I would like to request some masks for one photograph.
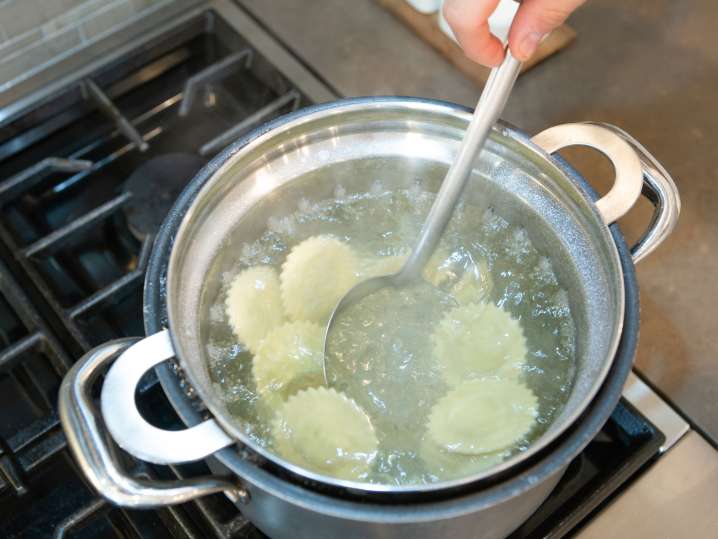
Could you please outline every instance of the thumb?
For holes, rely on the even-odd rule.
[[[509,43],[512,54],[521,61],[526,61],[533,55],[541,41],[547,34],[562,24],[573,11],[586,1],[584,0],[524,0],[514,18],[509,35]]]

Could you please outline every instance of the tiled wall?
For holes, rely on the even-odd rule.
[[[0,0],[0,91],[19,79],[37,72],[57,57],[70,54],[78,48],[102,37],[118,26],[172,1],[168,0]]]

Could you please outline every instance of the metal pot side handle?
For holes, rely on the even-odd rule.
[[[646,231],[631,249],[634,262],[637,263],[654,250],[668,237],[677,223],[681,205],[678,190],[672,178],[662,166],[642,145],[626,132],[610,124],[594,122],[567,124],[552,127],[534,136],[531,140],[548,153],[553,153],[565,147],[576,145],[588,146],[600,151],[610,159],[616,172],[614,184],[610,191],[596,203],[599,212],[607,225],[611,224],[628,212],[642,193],[654,206],[653,217]]]
[[[141,340],[124,351],[113,364],[106,375],[101,391],[101,408],[104,421],[112,437],[120,447],[134,456],[146,461],[158,464],[171,464],[199,460],[235,442],[214,420],[210,419],[184,430],[170,431],[153,426],[144,419],[135,405],[135,393],[140,380],[148,370],[175,355],[169,332],[170,331],[166,329]]]
[[[100,494],[115,504],[128,507],[145,508],[181,503],[213,493],[224,492],[234,499],[242,500],[249,497],[239,484],[219,477],[200,477],[174,481],[149,480],[132,477],[125,472],[119,462],[116,452],[100,418],[93,405],[90,390],[106,365],[119,354],[132,349],[138,339],[119,339],[96,348],[87,353],[72,367],[63,380],[59,393],[59,416],[71,451],[83,473]],[[125,406],[134,409],[134,390],[131,397],[115,415],[123,414]]]
[[[651,153],[632,136],[620,128],[611,124],[596,122],[586,122],[586,125],[595,125],[608,129],[625,140],[638,155],[641,162],[643,175],[643,195],[654,205],[654,212],[648,228],[631,249],[634,262],[638,262],[658,247],[671,233],[677,224],[681,209],[681,201],[677,187],[672,177]]]

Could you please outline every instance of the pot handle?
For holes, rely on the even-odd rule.
[[[652,154],[632,136],[620,128],[611,124],[595,122],[586,122],[587,125],[596,125],[610,130],[625,140],[638,155],[642,165],[643,183],[642,193],[651,203],[654,207],[654,212],[650,223],[647,229],[637,242],[632,246],[631,251],[634,262],[637,263],[654,250],[668,237],[676,226],[681,209],[681,200],[676,184],[670,175]]]
[[[641,237],[631,249],[632,258],[636,264],[659,246],[675,228],[681,208],[680,198],[674,181],[662,166],[642,145],[626,132],[610,124],[594,122],[567,124],[552,127],[534,136],[531,140],[548,153],[553,153],[563,148],[574,145],[582,145],[591,147],[600,151],[610,159],[614,167],[616,175],[613,187],[607,194],[595,203],[604,221],[608,226],[627,213],[635,203],[641,193],[654,205],[654,212],[651,222]]]
[[[189,428],[177,431],[169,431],[153,426],[144,419],[135,405],[135,396],[137,385],[146,372],[158,364],[175,356],[168,328],[139,341],[123,351],[107,372],[102,388],[101,397],[101,408],[103,419],[112,437],[120,447],[137,458],[157,464],[169,464],[195,461],[210,455],[234,442],[214,420],[210,419]]]
[[[170,481],[141,479],[132,477],[125,472],[119,462],[117,452],[102,424],[102,420],[93,408],[90,390],[105,366],[119,354],[123,354],[145,341],[135,339],[119,339],[96,348],[85,354],[66,374],[59,391],[59,416],[71,451],[85,476],[99,493],[115,504],[128,507],[144,508],[181,503],[213,493],[224,492],[232,499],[240,501],[248,499],[248,493],[239,485],[227,479],[209,476]],[[121,407],[114,407],[105,411],[116,417],[123,414],[127,408],[135,411],[134,391]],[[162,344],[162,332],[148,338],[158,349]]]
[[[610,225],[621,217],[634,205],[641,193],[642,179],[641,164],[637,154],[624,139],[602,126],[578,123],[555,126],[545,130],[533,137],[532,141],[548,153],[553,153],[566,147],[578,145],[591,147],[603,153],[613,164],[615,171],[615,178],[613,186],[607,194],[595,203],[606,225]]]

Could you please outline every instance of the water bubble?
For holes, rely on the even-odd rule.
[[[409,202],[412,202],[417,200],[422,196],[423,190],[419,182],[414,182],[407,191],[406,196]]]
[[[259,246],[255,243],[243,243],[240,253],[240,263],[245,266],[255,265],[257,259],[260,253]]]
[[[267,225],[268,230],[277,235],[282,235],[291,236],[295,233],[296,225],[293,216],[272,216],[268,218]]]
[[[311,209],[312,205],[311,201],[305,197],[301,197],[298,203],[298,211],[301,213],[306,213]]]
[[[518,281],[513,280],[507,284],[502,295],[497,303],[498,306],[510,310],[520,305],[523,301],[524,293],[520,284]]]
[[[525,229],[521,228],[516,228],[509,235],[505,248],[506,253],[516,264],[523,264],[527,258],[535,251],[531,243],[529,236]]]
[[[554,295],[552,299],[555,307],[554,314],[556,316],[564,316],[562,317],[570,316],[570,309],[568,293],[563,289],[559,289]]]
[[[540,286],[556,286],[558,283],[550,261],[546,256],[541,256],[538,261],[531,271],[530,277]]]
[[[226,352],[224,348],[213,343],[208,343],[205,348],[207,355],[209,366],[212,367],[224,361],[226,357]]]
[[[220,281],[223,287],[228,287],[232,281],[234,277],[234,274],[229,271],[226,271],[221,273],[220,277]]]
[[[220,323],[224,321],[225,310],[221,303],[216,303],[210,307],[209,312],[209,318],[211,323]]]
[[[341,184],[337,184],[334,191],[334,197],[339,201],[346,199],[347,195],[347,191],[345,187],[344,188]]]
[[[505,230],[509,227],[509,222],[495,212],[493,207],[487,209],[484,213],[482,221],[482,229],[487,235],[492,236],[497,234]]]

